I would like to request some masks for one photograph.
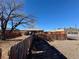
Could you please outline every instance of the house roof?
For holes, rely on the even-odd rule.
[[[60,31],[64,31],[64,29],[58,29],[49,31],[50,32],[55,32]]]
[[[29,28],[31,29],[26,29],[26,31],[43,31],[43,29],[33,28]]]

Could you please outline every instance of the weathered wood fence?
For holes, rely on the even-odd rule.
[[[29,53],[29,49],[31,44],[32,37],[28,37],[28,38],[17,44],[11,47],[9,57],[9,59],[27,59],[29,57],[27,57]]]
[[[46,39],[41,38],[43,37],[35,36],[31,36],[21,42],[11,47],[10,52],[9,59],[67,59],[63,54],[59,52],[56,48],[51,46],[47,43]],[[33,51],[37,52],[38,51],[42,51],[42,53],[34,53],[33,55]]]

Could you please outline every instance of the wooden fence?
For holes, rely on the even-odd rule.
[[[10,52],[9,59],[66,59],[68,58],[64,58],[66,57],[60,53],[57,49],[49,45],[45,39],[47,38],[42,39],[44,38],[41,36],[34,35],[36,36],[29,37],[21,42],[11,47]],[[42,51],[42,53],[35,53],[39,51]],[[33,54],[33,52],[34,52],[34,53]]]
[[[29,54],[29,50],[31,43],[32,37],[28,37],[28,38],[15,45],[11,47],[9,57],[9,59],[27,59],[28,58],[27,55]]]
[[[47,32],[45,35],[47,35],[47,37],[51,38],[51,40],[66,40],[67,39],[67,36],[65,32]],[[50,39],[49,40],[50,40]]]

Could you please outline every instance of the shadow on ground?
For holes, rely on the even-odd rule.
[[[38,51],[44,51],[42,53],[32,54],[32,55],[31,59],[67,59],[65,56],[54,47],[49,45],[48,42],[43,39],[39,37],[34,37],[34,40],[32,44],[33,44],[33,48],[35,48],[37,52]]]

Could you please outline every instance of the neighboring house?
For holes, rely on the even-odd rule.
[[[73,28],[69,27],[71,28],[58,29],[51,31],[50,31],[53,35],[55,38],[56,39],[63,39],[61,38],[66,39],[79,39],[79,29],[77,28]]]
[[[36,33],[40,33],[44,32],[44,30],[35,28],[29,28],[31,29],[21,30],[15,30],[12,32],[21,33],[22,35],[27,34]],[[9,33],[10,29],[11,28],[7,28],[6,33]],[[0,29],[0,33],[1,35],[1,31]]]
[[[79,29],[77,28],[73,28],[69,27],[71,28],[66,28],[65,31],[66,35],[67,33],[67,38],[70,39],[79,39]]]
[[[41,29],[32,28],[34,29],[26,29],[26,35],[27,35],[35,33],[41,33],[45,31]]]

